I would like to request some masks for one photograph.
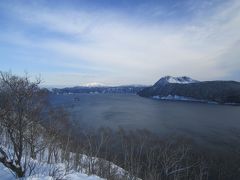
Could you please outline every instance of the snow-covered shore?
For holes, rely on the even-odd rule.
[[[194,99],[195,98],[181,96],[175,95],[169,95],[167,96],[162,96],[164,97],[158,96],[154,96],[152,97],[153,99],[166,100],[182,101],[197,102],[207,103],[212,104],[218,104],[217,102],[204,100]]]

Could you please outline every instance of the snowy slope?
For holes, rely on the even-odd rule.
[[[155,83],[155,87],[156,85],[158,86],[167,85],[165,84],[171,83],[186,84],[200,82],[198,81],[186,76],[178,77],[166,76],[162,78],[157,82]]]
[[[189,77],[184,76],[182,77],[173,77],[169,76],[167,79],[169,80],[166,80],[170,83],[177,83],[182,84],[195,83],[199,81],[192,79]]]
[[[97,177],[99,176],[89,176],[86,174],[75,172],[74,172],[70,174],[65,176],[64,179],[75,180],[102,180],[104,179]],[[16,179],[13,174],[9,171],[9,169],[5,167],[1,164],[0,165],[0,179],[3,180],[12,180]],[[54,178],[50,176],[39,174],[37,175],[31,176],[24,178],[27,180],[54,180]]]
[[[0,179],[5,180],[10,180],[14,179],[14,177],[12,173],[8,170],[9,169],[5,167],[1,164],[3,163],[0,163]]]
[[[68,179],[73,180],[104,180],[96,176],[89,176],[85,174],[79,173],[75,173],[71,174],[65,177]]]
[[[27,159],[29,167],[34,167],[30,174],[29,168],[26,171],[26,177],[23,179],[31,180],[29,179],[40,180],[66,179],[75,180],[104,180],[96,175],[93,175],[89,176],[86,174],[91,174],[89,171],[89,166],[94,167],[95,174],[100,170],[105,167],[109,173],[114,175],[117,179],[129,179],[130,175],[127,171],[113,163],[103,159],[95,157],[91,157],[84,154],[79,154],[79,167],[77,167],[78,171],[75,171],[73,167],[75,163],[75,158],[76,154],[70,152],[69,158],[68,162],[61,160],[62,154],[61,148],[59,150],[57,159],[53,158],[50,164],[46,162],[48,162],[48,149],[45,149],[40,162],[38,155],[36,160],[32,159]],[[13,173],[0,162],[0,180],[9,180],[16,179]],[[0,148],[6,149],[6,152],[11,152],[11,149],[7,149],[3,146]],[[142,179],[136,178],[136,180],[140,180]],[[57,162],[63,162],[61,163],[55,163]],[[11,153],[8,155],[11,156]],[[31,174],[31,176],[28,175]]]
[[[58,168],[60,167],[63,172],[67,170],[66,169],[65,165],[61,164],[62,163],[51,165],[44,163],[38,163],[41,165],[37,167],[37,174],[24,178],[24,180],[52,180],[56,179],[48,175],[52,168]],[[89,176],[86,174],[73,171],[72,171],[66,175],[62,176],[64,179],[75,180],[103,180],[103,179],[95,175]],[[14,175],[12,174],[10,170],[0,163],[0,179],[3,180],[12,180],[16,179]]]

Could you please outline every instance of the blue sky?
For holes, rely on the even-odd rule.
[[[0,0],[0,70],[5,71],[11,70],[13,73],[21,75],[26,71],[33,77],[41,75],[44,85],[50,85],[55,86],[62,85],[66,86],[83,85],[87,83],[96,82],[108,85],[133,84],[152,84],[162,76],[168,75],[179,76],[186,75],[199,80],[228,79],[240,81],[240,0],[234,0],[142,0],[64,0],[14,1]]]

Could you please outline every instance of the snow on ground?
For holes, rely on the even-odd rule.
[[[65,162],[61,159],[63,151],[59,149],[57,158],[52,156],[50,160],[51,163],[47,163],[49,153],[47,148],[42,153],[41,158],[37,156],[36,160],[22,157],[27,163],[29,168],[26,171],[26,178],[23,180],[46,180],[61,179],[61,178],[73,180],[103,180],[103,179],[95,175],[88,176],[89,172],[89,165],[96,172],[99,170],[106,168],[110,174],[114,174],[116,178],[121,179],[128,179],[130,176],[129,172],[118,166],[112,162],[96,157],[91,157],[84,154],[79,154],[79,163],[77,167],[78,171],[74,171],[73,169],[75,162],[76,158],[76,154],[70,152],[69,157],[69,161]],[[14,174],[0,162],[0,180],[9,180],[16,179]],[[6,142],[4,142],[5,146],[0,144],[1,148],[7,153],[9,158],[13,160],[12,156],[14,153],[10,146],[7,149]],[[3,142],[4,140],[3,136],[2,138]],[[65,163],[59,163],[63,161]],[[31,168],[31,173],[29,172]],[[136,178],[138,180],[142,179]]]
[[[126,177],[128,176],[128,172],[122,168],[113,163],[106,160],[95,157],[91,157],[81,153],[79,161],[81,164],[81,168],[80,172],[79,172],[72,170],[66,170],[69,168],[67,168],[65,163],[55,163],[48,164],[47,161],[48,154],[48,150],[45,150],[46,153],[45,153],[41,162],[37,160],[29,159],[28,160],[29,166],[34,167],[34,168],[31,173],[31,175],[29,178],[29,169],[27,170],[26,175],[27,177],[23,179],[32,180],[52,180],[58,178],[62,178],[72,180],[101,180],[103,179],[99,177],[94,175],[88,176],[88,172],[87,170],[89,166],[89,164],[94,163],[94,168],[96,168],[96,170],[105,164],[105,166],[110,166],[110,170],[109,168],[110,173],[114,173],[117,177],[121,178]],[[10,180],[15,179],[15,177],[13,173],[1,163],[0,164],[0,180]],[[75,153],[70,153],[69,165],[72,166],[74,163],[74,159]],[[2,146],[1,148],[5,149],[6,152],[11,152],[11,149],[6,150],[6,148]],[[57,176],[51,178],[51,174],[57,174]],[[61,151],[59,151],[59,157],[61,157]],[[99,162],[103,162],[101,163],[99,165]],[[11,153],[8,155],[11,156]],[[136,178],[139,180],[141,179]],[[38,156],[37,159],[39,159]],[[60,158],[59,161],[60,162]]]
[[[13,175],[9,170],[9,169],[3,166],[1,162],[0,164],[0,179],[5,180],[10,180],[15,179]]]
[[[35,175],[24,178],[24,180],[52,180],[56,179],[52,177],[47,174],[51,171],[51,168],[53,168],[53,165],[45,164],[47,163],[43,163],[35,170],[38,171]],[[64,176],[64,179],[75,180],[103,180],[103,179],[95,175],[89,176],[87,174],[79,173],[74,171],[70,171],[72,172]],[[15,177],[8,168],[6,168],[1,162],[0,165],[0,179],[3,180],[12,180],[16,179]],[[65,168],[65,166],[63,164],[59,163],[60,164],[55,164],[54,167],[60,167]]]
[[[97,176],[89,176],[85,174],[79,173],[75,173],[71,174],[65,177],[70,180],[104,180],[102,179]]]
[[[85,174],[75,172],[75,173],[70,174],[64,177],[64,179],[71,180],[104,180],[102,179],[97,176],[89,176]],[[44,176],[38,175],[40,176],[31,176],[25,179],[28,180],[54,180],[54,178],[50,176]]]

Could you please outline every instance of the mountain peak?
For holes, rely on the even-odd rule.
[[[90,82],[92,83],[87,83],[82,86],[89,87],[101,87],[106,86],[102,83],[94,82]]]
[[[166,76],[164,77],[163,77],[158,81],[154,84],[157,85],[165,85],[171,83],[186,84],[200,82],[198,81],[186,76],[176,77],[170,76]]]

